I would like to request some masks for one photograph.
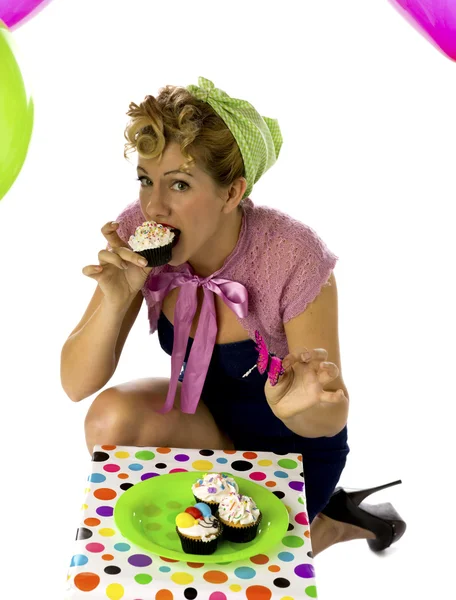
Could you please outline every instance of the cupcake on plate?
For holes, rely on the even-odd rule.
[[[136,228],[134,235],[130,236],[128,243],[133,250],[148,260],[148,267],[154,267],[167,264],[172,259],[172,248],[177,242],[180,234],[179,230],[151,221],[147,221]]]
[[[223,527],[224,531],[224,538],[233,542],[242,543],[251,541],[256,537],[262,517],[261,512],[252,498],[247,496],[234,493],[221,500],[218,509],[218,516]]]
[[[192,491],[197,502],[202,502],[209,505],[214,515],[217,513],[218,506],[222,499],[232,493],[237,493],[239,490],[237,483],[232,477],[219,473],[206,473],[203,477],[197,480],[192,487]]]
[[[209,506],[203,503],[197,503],[196,505],[186,508],[184,512],[177,515],[176,520],[176,531],[181,541],[182,548],[185,553],[201,555],[206,555],[214,553],[217,548],[218,542],[223,530],[219,520],[213,515]]]

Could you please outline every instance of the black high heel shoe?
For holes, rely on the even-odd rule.
[[[380,490],[402,483],[401,479],[390,483],[372,488],[355,490],[348,492],[337,486],[327,505],[321,512],[332,519],[357,526],[370,531],[376,535],[375,539],[366,539],[371,550],[378,552],[384,550],[401,538],[406,529],[406,524],[390,503],[384,503],[376,505],[367,505],[359,507],[360,503],[371,494]]]

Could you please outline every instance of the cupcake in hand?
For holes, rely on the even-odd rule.
[[[224,529],[224,538],[233,542],[242,543],[251,541],[256,537],[261,519],[262,515],[256,504],[252,498],[247,496],[234,493],[220,501],[218,512],[218,516]]]
[[[134,235],[130,236],[128,243],[133,250],[148,260],[148,267],[155,267],[167,264],[172,258],[172,249],[178,241],[180,234],[180,230],[151,221],[147,221],[136,228]]]
[[[234,492],[237,493],[239,490],[237,483],[232,477],[218,473],[206,473],[202,478],[198,479],[192,487],[192,491],[197,502],[203,502],[209,505],[214,515],[217,513],[218,506],[222,499]]]
[[[206,555],[214,553],[217,548],[218,542],[223,530],[219,520],[213,515],[209,506],[203,503],[199,503],[194,506],[188,507],[184,512],[177,515],[176,520],[176,531],[181,541],[182,548],[185,553],[201,555]]]

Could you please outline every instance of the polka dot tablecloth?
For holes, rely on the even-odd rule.
[[[297,454],[280,455],[268,452],[221,451],[142,447],[95,446],[92,461],[92,471],[88,478],[88,485],[67,578],[65,599],[110,600],[298,600],[317,597],[309,526],[307,517],[302,464],[302,457]],[[113,515],[115,503],[121,494],[137,483],[162,474],[184,471],[202,471],[229,472],[264,486],[283,501],[289,513],[289,527],[281,542],[265,554],[254,555],[249,559],[225,564],[177,561],[151,554],[125,539],[117,530]]]

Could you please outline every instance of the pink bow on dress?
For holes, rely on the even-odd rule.
[[[174,315],[174,339],[171,363],[171,379],[165,404],[159,412],[163,414],[168,412],[173,408],[178,379],[184,360],[191,327],[197,306],[197,286],[203,287],[204,297],[196,333],[187,363],[181,393],[181,410],[185,413],[194,414],[198,405],[211,359],[217,332],[217,324],[214,299],[214,293],[219,295],[228,307],[232,309],[238,317],[243,318],[248,314],[248,292],[242,284],[225,279],[211,276],[204,278],[192,273],[188,265],[185,272],[162,273],[151,277],[147,284],[150,296],[156,302],[160,302],[173,288],[180,287]]]

